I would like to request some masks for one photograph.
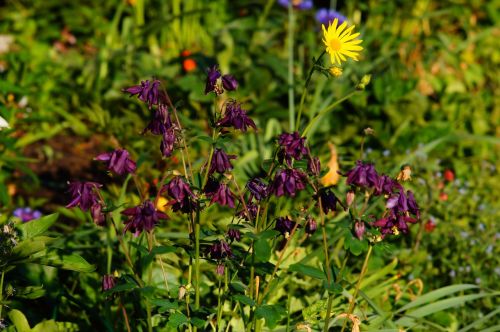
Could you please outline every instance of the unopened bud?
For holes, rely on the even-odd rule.
[[[330,74],[335,77],[340,77],[342,74],[343,73],[341,68],[340,67],[336,67],[334,66],[329,69]]]
[[[353,190],[349,190],[346,195],[346,203],[347,207],[350,207],[354,201],[355,199],[355,192]]]
[[[370,127],[368,127],[363,130],[363,131],[365,135],[373,135],[375,132],[375,130]]]
[[[305,227],[305,232],[309,235],[311,235],[315,233],[317,229],[317,224],[315,220],[313,218],[309,218]]]
[[[362,240],[366,229],[365,225],[363,221],[356,221],[354,227],[355,232],[356,236],[359,240]]]
[[[371,75],[366,75],[362,77],[361,81],[357,84],[356,89],[359,90],[364,90],[368,84],[369,84],[371,79]]]
[[[179,288],[178,293],[178,300],[182,300],[184,297],[186,293],[186,287],[183,285],[182,284]]]
[[[224,272],[225,268],[223,264],[218,264],[216,268],[216,272],[217,274],[222,276],[223,274],[224,276]]]

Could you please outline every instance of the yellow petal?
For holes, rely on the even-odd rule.
[[[347,24],[345,21],[336,29],[335,34],[336,37],[339,37],[343,30],[346,28]]]
[[[354,28],[355,26],[354,25],[346,29],[343,33],[339,35],[339,39],[341,39],[349,34],[350,34],[350,33]]]
[[[337,184],[340,178],[340,176],[337,171],[339,170],[338,157],[335,145],[331,143],[328,143],[330,150],[330,155],[331,153],[330,159],[327,165],[329,168],[329,170],[321,180],[321,181],[324,186],[328,186]]]

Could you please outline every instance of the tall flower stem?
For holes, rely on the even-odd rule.
[[[5,272],[6,271],[2,271],[0,282],[0,321],[2,316],[3,302],[3,288]]]
[[[290,131],[293,131],[295,127],[295,115],[294,92],[294,75],[293,71],[294,53],[294,17],[293,6],[292,1],[289,1],[288,6],[288,91],[289,113],[289,127]]]
[[[195,308],[199,310],[200,304],[200,211],[196,211],[195,232],[195,286]]]
[[[332,279],[330,264],[329,253],[328,247],[324,213],[323,211],[321,199],[318,199],[322,230],[323,241],[323,245],[325,260],[325,268],[327,271],[327,276],[328,286],[331,287]],[[324,331],[327,332],[328,330],[329,319],[330,319],[331,306],[333,298],[331,294],[328,291],[328,302],[326,315],[325,320]]]
[[[313,65],[310,70],[306,79],[306,80],[303,92],[301,97],[297,118],[296,123],[295,130],[298,130],[300,126],[300,123],[302,112],[304,105],[305,99],[308,93],[308,88],[313,74],[315,70],[316,65],[319,63],[326,52],[326,50],[321,53],[321,55],[314,61]]]
[[[374,246],[370,245],[369,246],[359,277],[349,306],[348,312],[346,317],[349,317],[352,313],[354,309],[355,305],[356,298],[358,294],[360,287],[362,281],[364,276],[366,273],[369,259],[371,255],[373,247]],[[348,319],[346,318],[346,319],[343,324],[341,331],[342,332],[345,330]]]

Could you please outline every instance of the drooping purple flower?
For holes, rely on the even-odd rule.
[[[380,175],[376,181],[374,195],[378,196],[383,194],[386,195],[390,195],[394,190],[402,188],[402,186],[395,180],[386,175]]]
[[[133,86],[122,90],[124,92],[130,93],[130,96],[138,95],[138,99],[148,104],[148,107],[151,109],[153,105],[158,105],[160,100],[160,93],[159,88],[161,84],[159,80],[154,80],[150,82],[149,80],[144,80],[146,81],[141,81],[140,85]]]
[[[335,212],[336,208],[336,205],[339,201],[335,195],[330,189],[325,189],[327,190],[321,190],[318,194],[316,198],[319,199],[318,203],[321,202],[321,207],[326,216],[330,210],[331,211]]]
[[[230,190],[230,189],[226,184],[222,183],[220,183],[218,188],[216,192],[212,195],[211,202],[211,204],[216,203],[220,204],[222,206],[228,206],[232,208],[236,207],[235,206],[234,201],[234,195]]]
[[[18,218],[23,222],[28,222],[33,220],[38,219],[43,215],[40,211],[32,209],[29,207],[25,207],[23,208],[18,208],[13,211],[13,215]]]
[[[345,176],[347,176],[347,181],[346,181],[348,185],[353,185],[365,188],[371,188],[377,185],[379,177],[375,169],[373,164],[369,163],[363,163],[362,161],[358,160],[355,167],[346,173]]]
[[[246,187],[250,192],[251,198],[250,196],[250,201],[253,197],[254,198],[259,201],[267,197],[268,193],[268,187],[263,181],[261,178],[253,178],[247,182]]]
[[[290,1],[292,2],[292,5],[294,9],[303,10],[307,10],[312,8],[313,6],[313,1],[311,0],[278,0],[278,4],[282,6],[283,7],[288,8]]]
[[[105,226],[106,216],[104,212],[103,214],[101,202],[100,204],[99,202],[92,205],[92,207],[90,209],[91,215],[94,222],[97,226]]]
[[[360,240],[362,240],[366,230],[365,224],[363,221],[357,220],[354,225],[354,229],[356,237]]]
[[[210,177],[212,176],[208,177],[207,181],[203,189],[203,193],[205,193],[207,197],[211,197],[216,193],[219,188],[220,185],[219,182],[212,177]]]
[[[233,127],[242,131],[246,132],[248,127],[252,127],[254,130],[258,130],[254,122],[251,118],[247,116],[246,111],[242,109],[240,104],[235,101],[231,101],[226,104],[223,118],[217,122],[217,126],[224,127]]]
[[[240,241],[241,239],[241,233],[238,229],[232,228],[230,228],[227,233],[228,238],[229,238],[234,241]]]
[[[160,220],[168,219],[168,217],[165,213],[156,210],[153,204],[150,200],[146,200],[140,205],[135,207],[129,208],[123,211],[122,210],[122,214],[130,217],[125,221],[125,225],[124,232],[128,231],[132,232],[136,236],[137,236],[144,231],[150,232],[159,221]]]
[[[278,231],[283,235],[286,237],[288,237],[294,228],[296,224],[296,222],[295,222],[288,217],[278,217],[276,220],[275,227],[274,229]]]
[[[136,165],[135,161],[131,160],[129,157],[129,152],[124,149],[119,149],[112,152],[107,153],[103,153],[94,158],[94,160],[102,161],[107,163],[107,168],[115,173],[119,175],[123,175],[129,173],[134,173],[136,169]]]
[[[317,223],[313,218],[309,218],[305,226],[305,230],[306,234],[311,235],[315,233],[317,229]]]
[[[110,274],[107,274],[103,276],[102,281],[102,291],[106,291],[111,289],[115,287],[116,283],[116,277]]]
[[[279,137],[278,142],[282,148],[281,153],[281,157],[285,159],[288,163],[290,165],[292,157],[296,160],[301,160],[304,155],[309,155],[309,151],[305,145],[306,137],[301,137],[297,131],[292,133],[282,133]]]
[[[379,228],[382,235],[393,234],[398,235],[399,232],[406,233],[409,231],[407,223],[414,223],[418,220],[407,215],[394,213],[394,210],[391,210],[388,216],[382,218],[374,222],[373,225]]]
[[[229,74],[227,74],[222,76],[222,84],[225,90],[230,91],[236,90],[238,86],[238,83],[234,76]]]
[[[338,19],[338,25],[342,24],[345,21],[347,21],[347,18],[341,14],[336,11],[332,9],[320,8],[316,13],[315,17],[318,23],[327,26],[335,20],[333,19]]]
[[[211,92],[216,91],[217,94],[216,87],[217,81],[221,76],[221,74],[216,65],[214,65],[208,69],[207,74],[206,84],[205,91],[205,95]]]
[[[143,130],[143,134],[149,131],[154,135],[161,135],[165,134],[168,129],[172,127],[172,121],[171,121],[167,106],[160,104],[154,113],[153,119],[149,123],[145,129]]]
[[[420,212],[419,207],[415,199],[413,192],[412,193],[409,189],[407,192],[407,201],[409,209],[409,212],[416,216],[417,219],[421,218],[420,217]]]
[[[174,147],[176,139],[175,131],[173,127],[166,129],[165,133],[163,135],[162,140],[160,146],[160,150],[163,156],[166,157],[170,157],[174,149]]]
[[[237,216],[249,222],[255,220],[257,216],[258,210],[258,206],[255,204],[251,203],[247,203],[246,205],[246,209],[247,210],[243,209],[237,213]]]
[[[233,169],[233,167],[230,161],[232,159],[236,159],[236,155],[227,155],[222,149],[216,148],[214,151],[211,161],[209,172],[209,174],[213,174],[215,171],[221,174],[223,174],[227,171],[229,171]]]
[[[321,171],[321,165],[320,161],[318,157],[313,157],[308,160],[308,172],[313,175],[315,176],[319,176]]]
[[[71,202],[65,208],[70,208],[78,206],[84,211],[88,211],[91,207],[99,201],[98,194],[97,196],[96,190],[102,186],[101,184],[93,182],[82,182],[77,181],[69,183],[69,188],[68,192],[72,195]]]
[[[164,185],[161,191],[165,191],[166,189],[168,195],[172,198],[178,202],[182,202],[186,197],[196,198],[194,194],[187,183],[183,179],[181,176],[177,176],[172,178],[168,184]]]
[[[296,193],[301,190],[305,189],[307,181],[307,177],[304,173],[299,170],[295,169],[280,169],[276,174],[274,179],[270,187],[270,191],[276,196],[279,197],[285,195],[291,197],[295,197]]]
[[[212,259],[219,260],[232,257],[233,255],[231,248],[228,243],[223,240],[219,240],[219,241],[213,244],[209,249],[209,254]]]

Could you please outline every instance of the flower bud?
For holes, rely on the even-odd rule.
[[[318,157],[312,157],[308,162],[308,171],[315,176],[319,176],[320,175],[321,167],[320,161]]]
[[[224,272],[225,268],[223,264],[218,264],[216,268],[216,272],[217,274],[222,276],[223,274],[224,276]]]
[[[342,72],[343,73],[341,68],[340,67],[336,67],[334,66],[329,69],[330,74],[335,77],[339,77],[342,76]]]
[[[354,227],[355,232],[356,236],[359,240],[362,240],[366,229],[365,225],[363,221],[356,221]]]
[[[349,190],[346,195],[346,203],[347,207],[350,207],[354,201],[355,199],[355,192],[353,190]]]
[[[112,275],[104,275],[102,281],[102,291],[106,291],[111,289],[115,287],[116,283],[116,278]]]
[[[305,232],[309,235],[311,235],[315,233],[317,229],[317,225],[316,221],[312,218],[309,218],[306,224],[305,228]]]
[[[371,75],[366,75],[362,77],[361,81],[357,84],[356,89],[359,90],[364,90],[368,84],[369,84],[371,79]]]

